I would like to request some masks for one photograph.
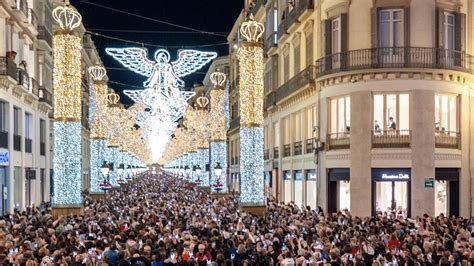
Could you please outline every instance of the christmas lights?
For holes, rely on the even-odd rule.
[[[211,133],[211,141],[219,141],[226,140],[225,117],[225,113],[224,90],[223,86],[225,82],[226,78],[225,74],[220,72],[215,72],[211,74],[211,81],[213,82],[214,86],[210,93],[211,103],[210,117],[209,120],[213,122],[210,123]]]
[[[101,192],[100,186],[99,186],[102,182],[104,178],[101,172],[100,168],[104,160],[105,162],[106,141],[102,139],[91,139],[90,142],[90,192],[97,193]]]
[[[60,29],[54,33],[53,42],[53,46],[54,68],[53,73],[54,111],[53,116],[55,120],[53,125],[54,143],[53,160],[54,180],[53,185],[54,189],[54,193],[52,202],[54,207],[65,206],[72,206],[77,207],[82,206],[82,187],[81,144],[81,99],[82,95],[81,86],[81,58],[82,40],[81,36],[75,36],[73,32],[81,23],[81,15],[71,7],[65,5],[55,8],[52,13],[54,19],[59,25]]]
[[[197,166],[198,164],[202,172],[198,173],[197,172],[197,177],[201,180],[200,185],[200,186],[205,187],[209,187],[210,183],[209,182],[209,174],[206,170],[206,166],[209,162],[209,149],[205,148],[201,148],[197,150]]]
[[[243,42],[237,53],[239,60],[240,79],[239,90],[240,124],[240,155],[241,153],[240,165],[241,185],[240,190],[241,194],[240,199],[242,205],[265,205],[263,166],[263,130],[262,126],[263,122],[263,51],[262,44],[260,39],[264,32],[264,28],[262,24],[255,21],[251,15],[250,19],[241,24],[240,31]]]
[[[211,159],[210,162],[211,186],[211,191],[214,192],[227,192],[227,177],[226,173],[227,167],[227,147],[225,139],[224,141],[212,141],[210,144]],[[218,177],[215,172],[215,167],[219,164],[223,168],[223,173]],[[218,184],[222,184],[222,187],[217,187],[212,185]]]
[[[53,206],[66,206],[68,205],[79,206],[82,204],[82,198],[81,194],[82,188],[81,146],[81,122],[63,122],[55,121],[53,126],[54,132],[53,168],[54,174],[54,185]]]

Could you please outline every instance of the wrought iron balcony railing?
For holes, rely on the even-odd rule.
[[[435,48],[419,47],[387,47],[385,48],[373,48],[348,51],[329,55],[321,58],[316,61],[316,70],[318,77],[339,72],[368,69],[387,68],[406,68],[439,69],[446,69],[459,71],[469,73],[473,73],[473,68],[474,64],[473,57],[465,52]]]
[[[372,131],[372,148],[410,148],[411,144],[411,130],[383,130],[379,131]]]
[[[293,155],[295,156],[302,155],[303,151],[302,146],[302,141],[298,141],[293,143]]]
[[[445,131],[435,131],[435,147],[438,148],[460,149],[461,149],[461,136],[459,132]]]
[[[3,76],[8,76],[14,79],[15,81],[18,80],[18,75],[16,63],[14,61],[10,60],[6,57],[0,57],[0,75]]]
[[[42,102],[43,102],[51,106],[52,108],[53,104],[53,94],[45,88],[43,87],[41,88],[39,88],[39,92],[38,97],[39,95],[39,101]]]
[[[287,157],[291,156],[291,144],[287,144],[283,145],[283,157]]]
[[[14,150],[17,151],[21,151],[21,138],[22,140],[21,136],[17,135],[14,135],[13,138],[13,142]]]
[[[29,91],[29,86],[30,80],[28,75],[26,71],[22,69],[18,68],[18,85],[20,85],[25,89],[28,91]]]
[[[45,156],[46,152],[46,143],[44,142],[40,142],[40,154],[41,156]]]
[[[350,147],[350,133],[348,132],[342,132],[340,133],[332,133],[327,135],[327,150],[345,149],[349,149]]]
[[[281,86],[280,86],[276,92],[275,98],[276,102],[277,102],[283,99],[307,85],[314,84],[316,76],[315,66],[311,65],[301,71]]]
[[[309,138],[311,139],[306,139],[305,146],[305,153],[308,154],[313,152],[313,144],[314,138]]]
[[[9,135],[7,131],[0,131],[0,148],[3,148],[8,149],[8,137]]]
[[[270,158],[269,149],[265,149],[264,152],[264,160],[269,160]]]
[[[276,160],[279,158],[279,147],[274,147],[273,150],[273,159]]]

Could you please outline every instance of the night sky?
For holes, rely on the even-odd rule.
[[[142,33],[132,31],[167,31],[192,32],[192,31],[155,22],[135,17],[89,4],[87,2],[116,9],[151,18],[198,29],[204,31],[215,32],[226,36],[231,29],[243,6],[243,0],[101,0],[71,0],[71,4],[76,7],[82,15],[84,24],[87,30],[118,38],[157,45],[174,46],[187,46],[223,43],[227,42],[226,37],[197,33],[193,34],[173,33]],[[93,35],[93,40],[104,64],[108,70],[108,77],[112,81],[141,87],[146,78],[125,69],[110,56],[105,53],[105,48],[110,47],[120,48],[125,47],[140,47],[141,45],[126,43],[121,41],[108,39]],[[191,88],[194,83],[201,83],[210,64],[209,64],[195,74],[190,75],[183,79],[186,83],[186,89]],[[219,52],[219,56],[228,55],[228,45],[223,45],[202,48],[184,47],[185,48]],[[109,86],[115,89],[121,96],[123,104],[131,104],[130,100],[122,95],[121,91],[125,89],[139,89],[134,87],[129,87],[110,83]],[[173,62],[176,58],[178,48],[168,48]],[[145,46],[148,50],[149,57],[151,60],[155,50],[160,48]]]

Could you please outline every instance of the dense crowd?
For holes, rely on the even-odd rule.
[[[258,218],[240,211],[238,207],[238,196],[233,194],[217,199],[177,178],[165,175],[144,174],[130,183],[123,189],[110,192],[107,200],[95,200],[85,195],[84,216],[72,216],[53,219],[50,208],[31,207],[3,218],[0,222],[0,265],[327,265],[474,265],[474,220],[441,216],[434,218],[425,216],[414,219],[391,218],[382,214],[376,217],[360,218],[351,216],[347,211],[331,214],[324,214],[321,209],[312,210],[289,204],[277,204],[269,200],[266,216]]]

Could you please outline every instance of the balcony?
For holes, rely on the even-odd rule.
[[[18,76],[17,67],[14,61],[8,60],[7,57],[0,57],[0,76],[5,76],[10,77],[16,81],[18,80]]]
[[[278,102],[292,94],[296,92],[300,89],[308,85],[314,84],[316,76],[315,67],[312,65],[306,68],[287,81],[286,83],[279,87],[276,92],[275,101]]]
[[[240,125],[240,117],[238,117],[234,119],[230,122],[229,129],[230,130],[232,130],[238,128]]]
[[[461,149],[461,136],[459,132],[443,131],[436,131],[435,134],[435,147],[438,148],[459,149]]]
[[[278,27],[278,38],[281,38],[285,34],[289,33],[294,27],[294,26],[298,24],[300,20],[304,20],[307,15],[310,12],[314,10],[314,5],[313,0],[296,0],[291,10],[288,8],[285,9],[285,15],[282,19]]]
[[[25,139],[25,152],[28,153],[32,153],[32,139],[26,138]]]
[[[382,130],[376,132],[372,131],[372,148],[410,148],[411,140],[411,130]]]
[[[270,92],[266,97],[265,95],[264,103],[264,107],[263,105],[264,110],[265,110],[275,105],[276,103],[275,92]]]
[[[46,154],[46,146],[45,142],[40,142],[40,154],[41,156],[45,156]]]
[[[39,26],[38,31],[38,40],[42,40],[46,42],[51,48],[52,46],[52,42],[53,38],[51,33],[47,30],[45,26]]]
[[[332,133],[327,135],[327,150],[349,149],[350,149],[350,133],[348,132],[343,132],[341,133]]]
[[[265,5],[267,1],[268,0],[256,0],[252,2],[254,3],[254,5],[251,9],[250,12],[255,16],[260,8],[265,6]]]
[[[8,149],[8,134],[9,136],[8,132],[4,131],[0,131],[0,148],[3,148]]]
[[[30,93],[39,98],[39,84],[34,78],[30,78],[30,80],[29,89]]]
[[[311,139],[306,139],[305,146],[305,153],[308,154],[309,154],[313,152],[313,144],[314,138],[309,138]]]
[[[278,47],[277,46],[278,38],[278,34],[277,32],[273,32],[265,39],[264,44],[264,52],[267,53],[274,48]]]
[[[17,135],[14,134],[13,138],[13,142],[14,150],[17,151],[21,151],[21,136]]]
[[[319,77],[330,74],[347,71],[351,71],[368,69],[389,68],[405,68],[428,69],[447,69],[469,73],[473,73],[473,57],[465,52],[435,48],[415,47],[398,47],[390,48],[374,48],[355,50],[329,55],[321,58],[316,61],[316,72]]]
[[[26,71],[24,70],[19,68],[18,71],[18,85],[22,86],[26,91],[29,91],[29,86],[30,80],[28,75]]]
[[[24,21],[25,19],[25,22],[28,17],[28,5],[26,0],[14,0],[13,3],[12,9],[19,13],[23,16],[24,16]]]
[[[293,155],[295,156],[302,155],[303,150],[302,147],[302,141],[298,141],[293,143]]]
[[[273,159],[276,160],[279,158],[279,147],[274,147],[273,150]]]
[[[283,145],[283,157],[287,157],[291,156],[291,144],[287,144]]]
[[[269,149],[265,149],[264,152],[264,160],[269,160],[270,159],[269,154]]]
[[[53,97],[52,93],[47,90],[46,88],[42,87],[40,89],[39,87],[38,98],[39,96],[39,101],[47,104],[51,107],[53,107]]]

